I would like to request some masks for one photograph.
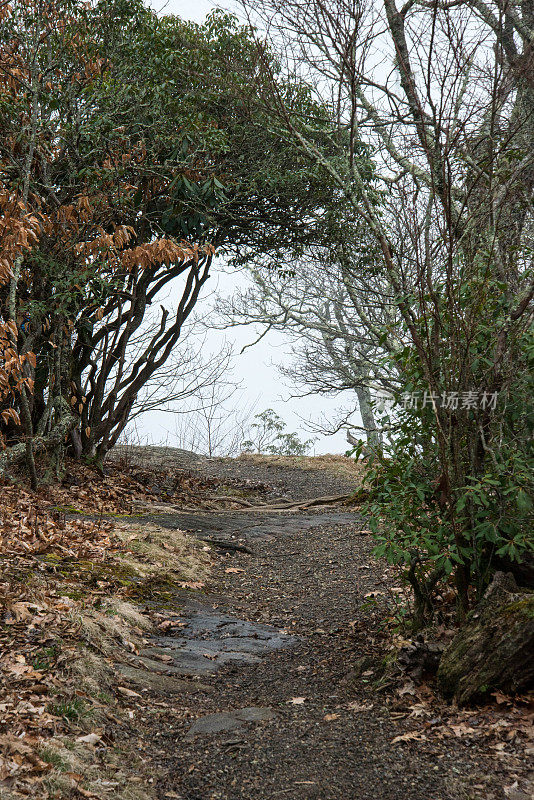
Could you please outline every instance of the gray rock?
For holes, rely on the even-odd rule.
[[[204,716],[195,721],[186,734],[185,739],[190,740],[198,736],[238,730],[242,730],[244,726],[243,723],[252,723],[273,719],[275,714],[271,708],[248,707],[232,711],[216,713]]]
[[[143,468],[153,467],[157,468],[188,467],[197,466],[208,461],[205,457],[191,451],[176,448],[153,445],[138,446],[134,445],[117,445],[106,455],[106,461],[127,460],[130,464]]]
[[[142,656],[135,660],[149,670],[166,674],[189,675],[201,675],[208,674],[214,671],[209,660],[204,658],[200,655],[183,650],[175,655],[173,662],[166,663]],[[148,655],[151,649],[145,649],[143,652]]]
[[[140,690],[145,689],[163,696],[171,694],[181,694],[201,691],[204,692],[213,692],[216,688],[199,682],[182,680],[168,675],[162,675],[129,665],[122,664],[117,666],[118,671],[125,681],[135,685],[136,689]]]
[[[481,602],[472,612],[441,658],[437,678],[441,690],[446,697],[453,698],[461,705],[482,698],[497,689],[510,692],[515,692],[528,687],[534,682],[534,592],[521,592],[511,574],[496,573]]]
[[[207,675],[213,673],[229,662],[246,664],[257,663],[264,654],[293,644],[297,638],[281,633],[272,626],[238,619],[229,615],[219,613],[210,608],[202,607],[194,607],[186,616],[179,618],[187,623],[180,631],[180,636],[157,636],[152,639],[153,647],[148,646],[142,650],[141,657],[146,667],[163,672],[188,675]],[[150,657],[156,653],[169,655],[173,661],[160,662]]]

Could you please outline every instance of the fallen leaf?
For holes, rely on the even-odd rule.
[[[495,702],[500,705],[501,704],[511,704],[511,698],[508,696],[498,691],[496,691],[491,694],[495,698]]]
[[[408,715],[412,718],[418,718],[426,716],[431,716],[431,713],[427,707],[423,704],[416,704],[410,707],[412,712]]]
[[[31,752],[31,747],[16,737],[8,734],[0,735],[0,747],[8,754],[21,754],[26,755]]]
[[[178,583],[179,588],[200,589],[204,587],[205,583],[201,581],[183,581]]]
[[[357,713],[370,710],[374,707],[372,703],[366,704],[359,703],[356,701],[352,701],[346,706],[351,712]]]
[[[418,731],[410,731],[406,733],[395,737],[391,740],[391,744],[412,740],[417,741],[426,740],[426,736]]]
[[[125,696],[130,697],[140,697],[142,696],[138,693],[126,687],[121,686],[117,686],[117,690],[122,694]]]
[[[450,723],[448,726],[454,733],[458,737],[460,737],[477,733],[475,729],[465,724],[461,723],[456,725]]]
[[[15,617],[16,621],[22,621],[32,617],[34,610],[40,610],[43,608],[40,606],[36,606],[35,604],[26,602],[14,602],[10,607],[10,609],[13,613]]]
[[[93,745],[101,741],[102,737],[100,734],[90,733],[85,735],[77,737],[75,742],[83,743],[87,743]]]

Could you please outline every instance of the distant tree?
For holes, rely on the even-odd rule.
[[[241,446],[250,426],[253,409],[250,405],[241,402],[240,387],[224,375],[217,381],[197,392],[188,404],[183,404],[172,412],[175,420],[174,439],[179,447],[210,457],[229,457],[238,455],[241,451]]]
[[[336,419],[317,421],[316,425],[329,433],[345,428],[349,442],[353,443],[360,432],[364,433],[369,452],[382,447],[382,433],[375,418],[374,407],[378,398],[399,388],[399,376],[394,364],[386,370],[384,358],[387,353],[394,352],[400,342],[393,325],[387,338],[383,336],[384,325],[395,320],[395,310],[383,281],[372,276],[373,248],[368,236],[362,239],[356,235],[349,246],[339,230],[333,230],[324,236],[328,243],[324,248],[316,247],[310,252],[305,251],[290,269],[277,269],[269,264],[262,264],[261,256],[246,271],[250,279],[248,288],[237,290],[232,298],[217,300],[218,317],[223,325],[252,324],[261,329],[263,336],[271,330],[281,330],[293,343],[293,362],[279,365],[280,371],[304,393],[332,394],[348,398],[348,409],[340,410]],[[346,238],[351,223],[347,221],[343,234]],[[354,418],[355,414],[361,415],[361,427]]]
[[[286,432],[286,423],[271,409],[267,409],[253,417],[258,422],[253,422],[250,426],[249,439],[242,442],[241,449],[246,452],[255,452],[259,454],[268,454],[298,456],[307,455],[313,443],[313,439],[301,441],[295,432]]]

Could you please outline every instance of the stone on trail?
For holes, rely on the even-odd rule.
[[[199,735],[207,735],[235,730],[242,730],[244,722],[258,722],[274,718],[275,714],[271,708],[248,707],[242,709],[226,712],[215,713],[204,716],[195,721],[186,734],[185,739],[189,740]]]
[[[215,687],[203,683],[184,680],[167,675],[164,675],[138,668],[125,664],[120,664],[117,668],[122,677],[127,681],[142,689],[146,689],[153,693],[161,695],[180,695],[186,692],[213,692]]]
[[[486,592],[481,602],[472,612],[441,658],[437,676],[440,689],[446,697],[455,699],[460,705],[483,698],[493,691],[516,692],[529,687],[534,681],[534,592],[526,592],[519,589],[512,575],[498,572]]]
[[[293,645],[296,641],[296,637],[279,631],[272,626],[240,619],[231,615],[223,614],[207,606],[184,608],[180,617],[186,619],[179,636],[153,636],[147,647],[142,650],[140,656],[131,656],[148,669],[169,674],[207,676],[230,664],[253,664],[258,662],[262,656],[279,649]],[[162,655],[166,656],[165,662],[157,661],[152,658]]]

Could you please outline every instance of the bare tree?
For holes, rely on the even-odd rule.
[[[514,0],[409,0],[399,7],[394,0],[366,4],[358,0],[257,0],[245,4],[250,16],[284,50],[288,80],[304,77],[331,110],[332,131],[328,141],[335,155],[316,142],[314,120],[292,113],[274,83],[261,99],[275,120],[284,124],[288,142],[299,147],[341,193],[356,218],[366,226],[377,247],[382,278],[396,306],[395,324],[403,344],[396,360],[404,380],[426,386],[429,414],[428,452],[437,447],[435,493],[429,495],[439,529],[450,531],[460,612],[466,612],[471,569],[483,576],[483,560],[499,541],[502,551],[517,552],[508,529],[500,524],[505,502],[493,496],[496,512],[489,540],[471,492],[461,507],[459,497],[473,481],[482,480],[490,466],[500,474],[504,428],[516,446],[523,447],[528,439],[524,422],[507,422],[505,403],[497,413],[486,404],[475,409],[439,401],[447,395],[462,396],[474,390],[507,397],[525,362],[524,337],[532,321],[532,217],[534,178],[534,6]],[[376,169],[370,176],[361,143],[373,152]],[[518,528],[517,543],[526,534]]]
[[[294,362],[288,366],[280,365],[281,372],[305,391],[326,394],[351,394],[352,413],[343,412],[340,419],[328,424],[324,431],[330,433],[342,428],[346,430],[349,443],[355,444],[358,430],[364,431],[370,450],[381,446],[382,434],[377,425],[373,408],[378,397],[399,387],[398,375],[392,370],[384,369],[384,353],[396,351],[400,343],[392,323],[389,337],[383,337],[384,325],[394,321],[397,310],[385,281],[376,280],[365,270],[362,260],[372,263],[372,243],[356,237],[350,245],[354,258],[348,258],[349,243],[345,242],[321,251],[317,248],[302,258],[289,270],[273,269],[271,265],[256,263],[248,269],[251,286],[234,294],[230,300],[217,300],[218,313],[226,324],[254,324],[263,328],[262,335],[272,329],[284,331],[293,340]],[[363,424],[359,427],[352,418],[352,414],[359,411]]]
[[[142,256],[123,276],[123,285],[101,306],[96,297],[92,310],[90,305],[71,325],[70,336],[60,336],[50,355],[50,370],[70,364],[71,410],[77,420],[71,427],[76,448],[100,463],[123,431],[132,412],[139,409],[139,395],[149,385],[142,404],[146,408],[156,380],[162,388],[168,385],[169,372],[178,365],[176,359],[167,366],[167,361],[181,336],[184,327],[195,306],[202,287],[208,278],[212,255],[203,253],[177,263],[142,263]],[[38,431],[44,436],[52,423],[53,393],[41,395],[37,390],[34,401],[39,416]],[[179,296],[172,311],[161,306],[158,320],[149,320],[150,306],[170,283]],[[182,386],[187,387],[188,380],[203,382],[198,364],[191,375],[190,350],[180,361],[188,365],[189,375],[184,375]],[[172,388],[170,392],[159,392],[158,401],[168,400],[173,394]],[[59,375],[56,384],[65,383],[65,378]],[[48,323],[55,329],[55,320]]]
[[[239,387],[226,380],[213,383],[197,394],[193,402],[178,411],[174,410],[175,422],[174,434],[179,447],[210,457],[228,457],[238,455],[242,449],[242,444],[247,437],[254,408],[253,404],[240,408],[237,402],[239,398]]]

